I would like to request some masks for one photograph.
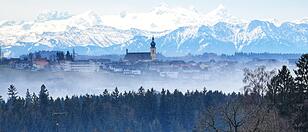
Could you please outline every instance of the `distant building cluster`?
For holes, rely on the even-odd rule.
[[[162,77],[172,78],[189,77],[204,78],[204,76],[198,76],[201,75],[200,73],[207,71],[207,66],[201,67],[201,63],[197,63],[192,61],[191,62],[177,61],[137,61],[138,62],[118,61],[120,62],[115,62],[103,63],[101,67],[103,69],[101,70],[127,75],[156,75]]]
[[[84,60],[76,59],[76,54],[74,50],[72,52],[54,51],[41,51],[20,56],[20,58],[14,58],[6,59],[4,63],[8,64],[12,68],[21,70],[42,71],[54,71],[77,72],[107,72],[126,75],[133,75],[135,76],[148,74],[155,75],[163,77],[172,78],[177,78],[183,76],[187,77],[192,76],[196,77],[199,73],[207,70],[207,67],[198,63],[192,61],[190,62],[186,62],[181,60],[167,61],[162,61],[157,59],[156,46],[155,41],[153,36],[150,45],[149,52],[128,52],[127,48],[125,56],[121,59],[117,61],[112,61],[109,59],[86,59]],[[197,77],[198,78],[204,78],[202,77]]]
[[[0,65],[5,65],[11,68],[20,70],[41,71],[48,71],[81,72],[107,72],[132,76],[145,75],[154,75],[166,78],[176,78],[199,79],[209,78],[205,72],[215,72],[217,73],[227,71],[241,71],[244,67],[264,65],[269,66],[279,64],[294,63],[292,59],[287,60],[277,61],[282,55],[268,54],[249,54],[241,53],[231,56],[211,54],[206,54],[199,56],[172,57],[168,59],[162,59],[157,57],[156,44],[153,36],[149,48],[149,52],[130,52],[126,49],[126,54],[117,60],[114,60],[109,57],[103,59],[91,57],[84,59],[79,58],[75,51],[40,51],[26,55],[23,55],[18,58],[3,58],[0,47],[0,59],[1,57]],[[286,55],[292,58],[297,58],[290,55]],[[270,59],[272,58],[278,58],[276,59]]]
[[[14,58],[4,59],[2,60],[2,64],[4,64],[8,65],[12,68],[21,70],[42,71],[91,71],[88,69],[94,69],[98,71],[99,66],[93,65],[91,61],[79,63],[79,61],[75,61],[75,59],[76,55],[74,49],[72,53],[71,54],[68,50],[66,53],[62,51],[41,51],[33,53],[29,53],[28,55],[23,55],[18,58]]]

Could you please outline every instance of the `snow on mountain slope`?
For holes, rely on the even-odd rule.
[[[205,52],[211,52],[221,54],[232,54],[236,52],[254,52],[261,53],[265,52],[274,53],[306,53],[308,50],[308,24],[283,23],[280,27],[276,27],[272,22],[255,20],[245,24],[231,24],[223,22],[220,22],[212,26],[208,25],[198,26],[193,26],[181,27],[165,35],[161,36],[156,39],[157,43],[157,51],[168,56],[179,56],[189,54],[201,54]],[[148,43],[150,43],[150,39],[146,40],[141,37],[136,37],[128,43],[127,43],[113,47],[113,51],[122,51],[119,53],[125,53],[125,48],[132,49],[139,51],[144,51],[148,50]]]
[[[73,16],[68,16],[64,18],[56,18],[59,17],[54,14],[62,14],[60,13],[56,13],[50,12],[52,13],[47,13],[44,17],[41,13],[35,21],[24,22],[17,24],[13,24],[5,26],[0,27],[0,32],[4,34],[11,34],[13,35],[18,32],[21,34],[36,33],[40,34],[44,32],[59,32],[64,31],[69,28],[72,27],[76,27],[80,29],[86,29],[90,27],[98,25],[102,25],[102,21],[100,16],[94,12],[93,11],[89,11],[82,14],[77,15]],[[53,15],[54,16],[49,16],[49,15]]]
[[[172,8],[165,4],[163,4],[158,7],[154,8],[152,11],[144,13],[131,13],[123,12],[119,15],[111,15],[103,16],[104,23],[106,25],[123,29],[136,28],[144,30],[153,31],[174,30],[177,28],[185,26],[210,25],[213,25],[219,22],[236,23],[241,23],[245,21],[230,15],[224,6],[220,5],[215,9],[207,14],[200,13],[193,8],[183,8],[179,7],[175,8]]]
[[[72,17],[72,16],[73,15],[68,12],[61,12],[54,10],[52,11],[47,11],[40,13],[37,17],[35,21],[40,22],[48,21],[53,20],[61,20],[66,19]]]
[[[295,20],[294,23],[299,24],[308,24],[308,17],[306,17],[304,18],[299,20]]]
[[[204,23],[202,24],[214,25],[220,22],[223,22],[231,24],[237,24],[246,23],[249,21],[241,19],[236,17],[229,14],[227,9],[222,5],[219,5],[217,8],[205,15],[203,19]]]
[[[201,54],[205,52],[212,52],[222,54],[231,54],[235,52],[262,52],[295,53],[303,53],[308,51],[308,24],[306,19],[294,22],[281,22],[273,19],[268,21],[255,20],[251,21],[243,20],[230,15],[225,7],[221,5],[212,11],[206,14],[201,13],[192,8],[172,8],[167,5],[160,5],[149,12],[141,13],[128,13],[124,12],[119,15],[105,15],[101,16],[93,11],[89,11],[81,14],[73,15],[66,12],[60,12],[54,11],[42,13],[34,21],[25,21],[17,22],[4,20],[0,22],[0,44],[3,48],[6,55],[15,56],[38,50],[65,50],[74,48],[81,54],[95,55],[102,54],[124,54],[126,48],[135,51],[147,51],[152,36],[155,36],[157,43],[157,50],[165,55],[174,56],[185,55],[189,53],[194,54]]]
[[[144,13],[131,13],[123,12],[119,15],[111,15],[103,16],[104,22],[105,25],[116,27],[123,29],[136,28],[144,30],[153,31],[157,31],[170,30],[175,29],[182,26],[195,25],[202,23],[202,17],[199,13],[192,9],[178,8],[170,8],[166,5],[162,5],[153,9],[152,11]]]
[[[56,12],[58,13],[51,13],[43,15],[39,15],[37,20],[33,21],[29,21],[20,23],[11,24],[7,24],[0,26],[0,39],[1,45],[18,45],[18,42],[30,42],[35,43],[45,39],[44,36],[46,33],[51,32],[55,34],[59,34],[62,32],[67,32],[73,27],[86,31],[87,29],[97,25],[102,25],[102,21],[100,17],[100,16],[95,13],[90,11],[79,15],[71,16],[66,16],[63,18],[63,14]],[[60,18],[58,17],[59,13],[62,17]],[[53,36],[56,37],[58,36]]]

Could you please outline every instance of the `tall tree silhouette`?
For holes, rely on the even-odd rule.
[[[305,100],[308,101],[308,54],[305,54],[301,56],[299,60],[296,64],[297,65],[297,69],[295,70],[294,71],[296,75],[295,79],[296,85],[296,96],[295,94],[297,105],[296,103],[297,108],[297,112],[296,113],[297,117],[295,120],[295,124],[297,124],[298,129],[304,131],[308,131],[308,108],[307,104],[305,105],[304,106]]]
[[[298,102],[301,103],[304,101],[304,98],[307,98],[308,82],[308,54],[305,54],[301,56],[299,60],[296,64],[297,65],[297,69],[295,70],[294,71],[296,75],[295,81],[296,81],[298,97]]]
[[[9,99],[14,100],[16,100],[18,92],[17,91],[16,87],[14,85],[10,85],[8,89],[8,93]]]
[[[291,112],[291,107],[295,102],[295,91],[296,89],[294,79],[291,75],[291,74],[287,66],[282,66],[282,69],[278,71],[278,74],[272,78],[269,85],[268,86],[268,98],[270,99],[274,106],[275,106],[279,109],[282,114],[287,114]]]
[[[47,110],[49,99],[49,94],[47,89],[45,85],[43,84],[41,87],[39,94],[39,102],[40,112],[41,112],[43,116],[45,116],[47,112]]]

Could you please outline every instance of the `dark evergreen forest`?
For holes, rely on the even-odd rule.
[[[129,91],[119,92],[117,88],[112,91],[103,90],[101,95],[88,95],[57,98],[53,98],[49,94],[46,86],[42,85],[39,93],[32,93],[28,90],[25,94],[18,93],[18,89],[13,84],[8,87],[8,93],[9,98],[5,100],[0,96],[0,132],[109,132],[166,132],[197,131],[234,132],[247,131],[256,132],[265,131],[290,132],[295,131],[308,132],[308,54],[304,54],[299,58],[296,69],[291,70],[284,66],[277,71],[272,70],[268,71],[263,66],[255,69],[244,69],[243,81],[245,84],[243,93],[237,93],[225,94],[224,92],[207,90],[182,92],[178,90],[171,91],[163,89],[160,92],[153,89],[145,89],[141,87],[136,91]]]

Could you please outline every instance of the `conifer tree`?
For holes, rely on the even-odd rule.
[[[297,91],[297,102],[299,103],[303,103],[304,99],[304,98],[308,98],[307,94],[308,82],[308,54],[305,54],[301,56],[299,60],[296,64],[297,66],[297,70],[294,71],[296,75],[295,81],[296,81],[297,88],[296,93]]]
[[[109,94],[108,90],[106,88],[103,93],[103,96],[108,96]]]
[[[114,98],[118,98],[119,96],[119,91],[117,87],[116,87],[114,91],[113,91],[111,96]]]
[[[145,89],[141,86],[138,90],[138,95],[139,95],[143,96],[145,93]]]
[[[43,84],[41,87],[41,89],[39,93],[39,104],[41,113],[44,115],[46,114],[49,100],[49,94],[47,89],[45,85]]]
[[[295,115],[296,115],[296,119],[294,121],[295,124],[297,124],[297,129],[303,131],[308,131],[308,109],[304,102],[308,100],[308,54],[305,54],[301,56],[299,60],[296,64],[297,65],[297,69],[294,71],[296,75],[295,81],[296,83],[296,88],[294,97],[296,97],[296,103],[295,105],[297,109]]]
[[[17,94],[18,94],[16,87],[14,85],[10,85],[8,89],[8,93],[9,99],[14,100],[17,98]]]
[[[277,75],[272,78],[270,83],[268,86],[268,96],[271,101],[272,101],[273,105],[278,107],[278,108],[282,114],[286,114],[290,113],[291,107],[295,102],[294,101],[295,87],[294,78],[292,77],[290,72],[287,66],[283,66],[281,70],[279,70]]]
[[[29,91],[29,90],[28,88],[26,92],[25,105],[28,106],[32,103],[32,97]]]

